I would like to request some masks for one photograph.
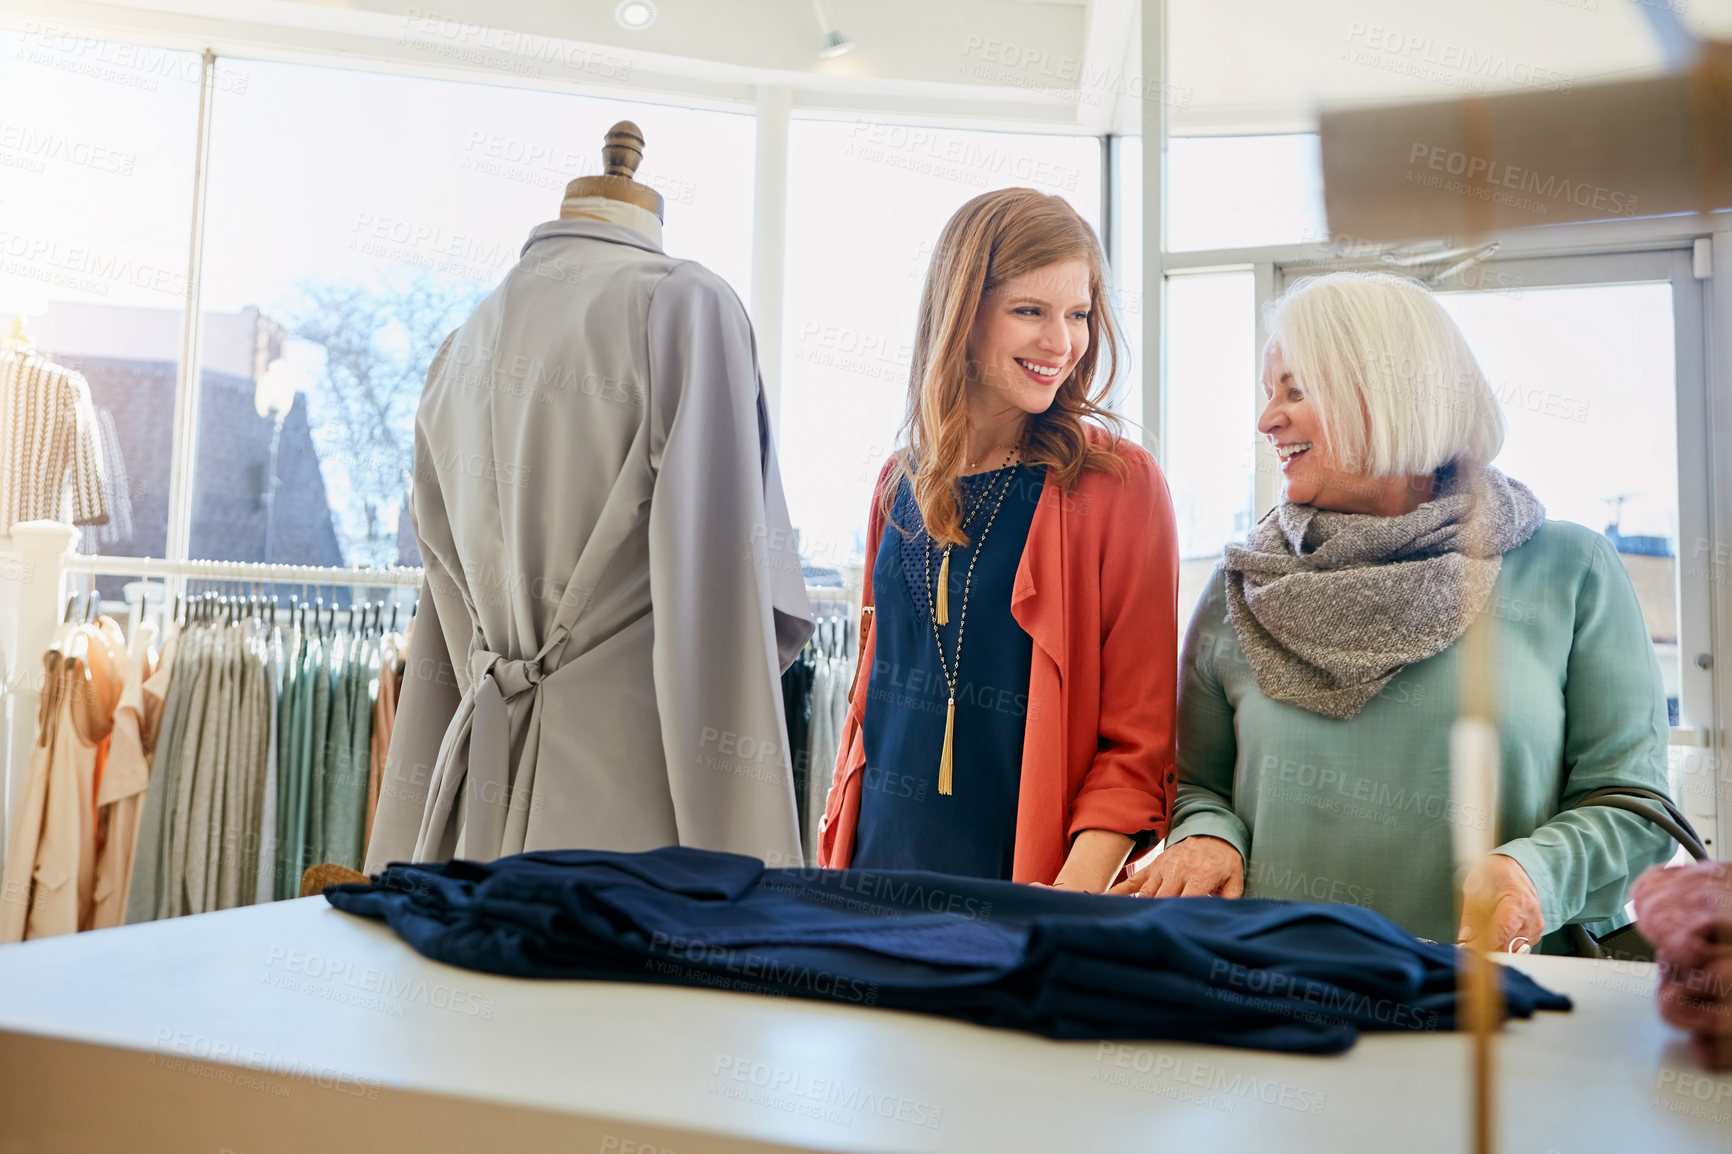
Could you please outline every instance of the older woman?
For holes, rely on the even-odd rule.
[[[1670,852],[1668,836],[1632,813],[1571,804],[1601,786],[1667,787],[1668,720],[1660,674],[1631,582],[1608,539],[1577,524],[1549,521],[1531,491],[1488,465],[1503,444],[1503,418],[1464,337],[1434,297],[1417,283],[1385,275],[1337,274],[1299,281],[1271,306],[1262,380],[1267,402],[1257,425],[1280,459],[1286,498],[1225,558],[1197,608],[1182,657],[1178,733],[1179,790],[1166,852],[1113,892],[1158,896],[1209,894],[1346,902],[1371,907],[1424,938],[1471,941],[1457,914],[1452,884],[1452,823],[1495,823],[1495,849],[1466,878],[1469,899],[1492,909],[1489,949],[1520,949],[1574,921],[1598,933],[1619,925],[1631,880]],[[1449,730],[1457,715],[1461,639],[1469,623],[1487,611],[1497,618],[1495,692],[1500,714],[1500,813],[1476,812],[1450,796]]]

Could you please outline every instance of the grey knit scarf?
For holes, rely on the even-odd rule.
[[[1471,469],[1448,466],[1438,472],[1434,497],[1409,514],[1388,517],[1323,511],[1313,506],[1283,502],[1256,525],[1244,547],[1229,544],[1224,555],[1228,614],[1263,694],[1338,720],[1351,719],[1403,666],[1437,654],[1457,641],[1487,603],[1506,553],[1527,541],[1544,520],[1544,509],[1528,487],[1491,467]]]

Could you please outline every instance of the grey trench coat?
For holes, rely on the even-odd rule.
[[[426,575],[366,861],[370,873],[392,860],[488,859],[520,851],[573,847],[636,851],[678,843],[793,863],[800,853],[779,677],[811,633],[810,613],[770,433],[750,322],[734,291],[699,263],[667,257],[650,239],[615,223],[563,219],[534,228],[518,263],[435,355],[417,415],[411,510]]]

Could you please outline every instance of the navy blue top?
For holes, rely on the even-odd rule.
[[[908,479],[900,487],[873,568],[875,654],[864,715],[865,764],[852,868],[919,869],[955,875],[1009,880],[1011,875],[1033,641],[1011,615],[1011,591],[1045,479],[1045,467],[1024,466],[960,478],[968,547],[951,549],[948,623],[938,629],[956,681],[952,795],[937,793],[949,691],[934,635],[928,588],[935,597],[942,550],[930,543]],[[956,665],[957,632],[963,621],[963,592],[970,562],[978,551],[969,591],[960,669]],[[1005,495],[982,548],[979,539],[1001,490]]]
[[[1071,1039],[1167,1039],[1307,1053],[1333,1053],[1349,1048],[1361,1030],[1451,1030],[1455,1021],[1457,949],[1421,941],[1369,909],[1349,905],[1200,897],[1150,900],[1085,894],[915,871],[767,869],[756,858],[669,846],[645,854],[578,850],[537,851],[488,862],[393,863],[371,883],[329,887],[324,895],[338,910],[384,920],[422,955],[449,964],[507,976],[668,983],[915,1011]],[[1513,968],[1497,967],[1510,1017],[1571,1005]]]

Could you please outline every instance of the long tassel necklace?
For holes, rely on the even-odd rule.
[[[950,558],[953,546],[948,543],[942,551],[937,594],[935,601],[930,602],[934,607],[937,624],[942,625],[948,624],[950,618],[949,609],[949,588]],[[963,527],[964,532],[984,504],[987,493],[983,493],[973,509],[968,510],[963,520]],[[1019,442],[1008,447],[1005,464],[1001,469],[1007,467],[1020,445]]]
[[[930,559],[933,538],[927,533],[925,546],[929,601],[934,607],[932,618],[934,636],[948,691],[946,723],[939,770],[938,793],[950,796],[953,792],[953,755],[955,700],[968,601],[973,570],[1014,476],[1009,464],[1019,446],[1012,446],[1000,471],[1004,473],[1004,480],[974,549],[965,578],[954,663],[946,663],[939,625],[948,623],[948,565],[951,546],[946,545],[940,567],[938,592],[933,594]],[[993,483],[989,482],[987,493],[983,493],[979,507],[984,506]]]

